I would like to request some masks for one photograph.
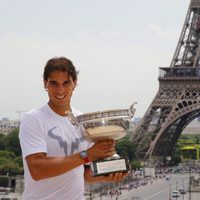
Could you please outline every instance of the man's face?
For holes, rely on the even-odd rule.
[[[56,112],[58,108],[59,110],[61,109],[65,110],[65,111],[70,109],[70,100],[74,89],[76,85],[76,81],[74,82],[71,76],[70,76],[65,72],[59,71],[55,71],[50,74],[47,81],[44,80],[44,85],[48,90],[49,100],[49,104],[52,109]]]

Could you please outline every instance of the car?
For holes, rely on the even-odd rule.
[[[140,197],[138,196],[132,196],[132,200],[140,200]]]
[[[180,195],[179,191],[173,191],[172,193],[172,197],[179,197]]]
[[[180,194],[186,194],[187,191],[185,189],[181,188],[182,189],[179,189]]]

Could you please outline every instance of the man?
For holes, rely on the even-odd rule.
[[[114,153],[114,140],[109,140],[98,142],[92,145],[87,141],[83,139],[83,128],[80,126],[74,126],[68,118],[69,113],[71,112],[76,116],[82,113],[70,106],[71,98],[74,90],[77,85],[77,72],[71,61],[64,57],[56,58],[49,59],[44,69],[43,79],[45,89],[48,93],[49,99],[48,103],[40,108],[35,109],[25,114],[21,122],[19,135],[23,158],[25,181],[25,188],[23,196],[23,200],[84,200],[84,180],[91,183],[102,182],[117,182],[122,180],[127,175],[123,173],[110,174],[109,176],[103,176],[93,177],[88,163],[95,160],[112,156]]]

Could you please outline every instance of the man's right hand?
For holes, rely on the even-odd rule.
[[[96,142],[92,147],[88,149],[88,156],[90,160],[91,161],[92,161],[96,160],[101,159],[112,156],[115,152],[115,141],[111,139],[107,140],[105,140]]]

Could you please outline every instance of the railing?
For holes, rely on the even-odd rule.
[[[160,68],[159,74],[159,78],[200,78],[200,67],[164,67]]]

